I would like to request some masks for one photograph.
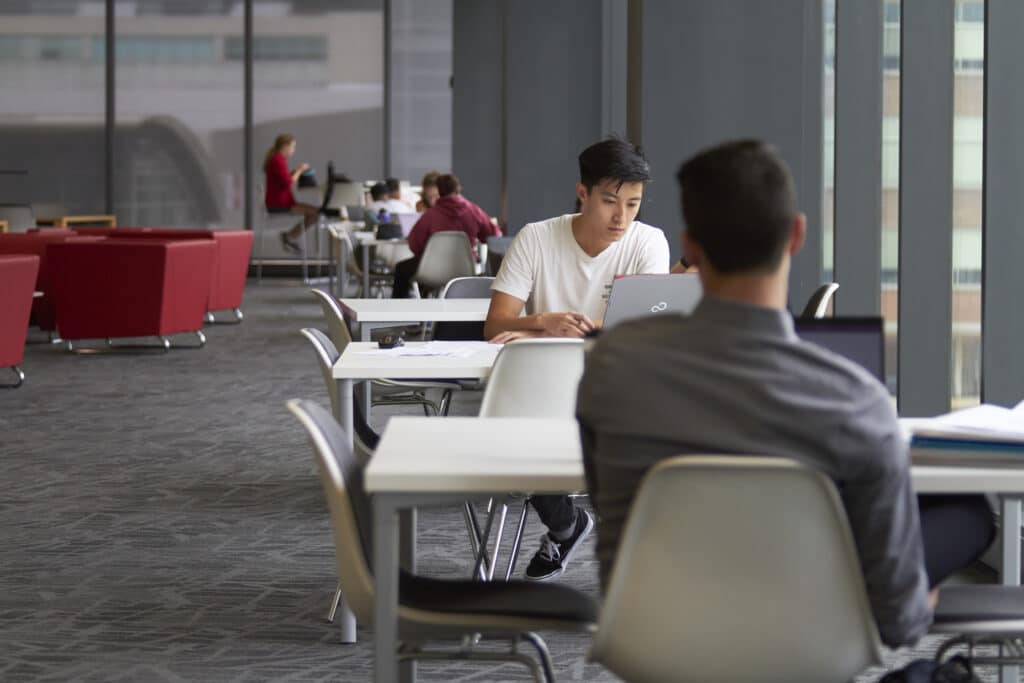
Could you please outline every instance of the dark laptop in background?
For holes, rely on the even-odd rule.
[[[618,276],[613,281],[602,325],[603,329],[609,329],[626,320],[667,313],[686,314],[691,313],[702,296],[702,287],[697,274],[663,274]]]
[[[803,340],[816,344],[861,366],[885,384],[884,359],[884,334],[883,319],[879,317],[837,317],[816,319],[795,319],[795,328],[797,335]]]

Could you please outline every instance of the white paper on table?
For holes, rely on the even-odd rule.
[[[404,346],[388,349],[370,349],[358,351],[359,355],[371,355],[397,357],[429,357],[470,358],[483,350],[492,349],[496,352],[502,345],[485,342],[436,341],[414,346]]]
[[[917,436],[968,440],[972,439],[1011,442],[1024,442],[1024,400],[1012,409],[986,404],[953,412],[927,420],[914,420],[911,426],[912,433]]]

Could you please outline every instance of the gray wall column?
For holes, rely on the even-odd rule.
[[[1020,362],[1020,341],[1024,336],[1024,316],[1020,312],[1020,295],[1024,290],[1024,171],[1024,131],[1020,128],[1024,117],[1024,91],[1020,86],[1020,65],[1024,59],[1020,38],[1024,25],[1024,4],[1017,0],[988,0],[986,4],[984,185],[982,325],[982,401],[1011,406],[1024,399],[1024,363]]]
[[[882,57],[882,0],[837,0],[836,24],[835,153],[835,279],[841,286],[836,295],[835,312],[841,315],[878,315],[880,311],[881,235]]]
[[[639,105],[640,134],[656,179],[647,190],[643,220],[665,230],[676,257],[679,252],[680,209],[674,175],[679,163],[705,147],[731,139],[756,136],[776,146],[789,165],[797,185],[799,201],[808,218],[808,241],[792,265],[790,306],[799,311],[821,280],[822,272],[823,17],[820,0],[736,0],[727,3],[698,0],[645,0],[631,3],[630,11],[642,13],[640,71],[644,91],[638,103],[630,99],[630,108]],[[635,60],[631,53],[630,78]]]
[[[602,131],[622,137],[627,137],[627,88],[628,36],[628,0],[602,0]]]
[[[515,232],[525,224],[573,211],[578,170],[577,158],[581,150],[602,137],[602,14],[591,0],[516,0],[507,4],[507,39],[508,221],[510,232]]]
[[[939,414],[949,411],[951,390],[952,208],[953,120],[953,45],[954,3],[928,0],[903,0],[901,22],[900,198],[899,272],[898,401],[900,414],[909,417]]]
[[[503,1],[454,0],[453,15],[452,169],[461,180],[465,194],[492,216],[500,216],[502,183],[502,86],[501,21]]]

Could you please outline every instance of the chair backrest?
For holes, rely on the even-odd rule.
[[[303,328],[300,332],[311,342],[324,380],[334,415],[339,415],[339,403],[338,386],[332,374],[332,369],[340,354],[330,339],[321,330],[313,328]],[[371,457],[379,442],[380,437],[367,423],[362,405],[355,395],[358,391],[353,389],[354,442],[357,453],[361,461],[365,462]]]
[[[457,299],[490,298],[491,294],[490,286],[495,278],[488,276],[469,276],[456,278],[449,281],[441,291],[439,295],[440,299]],[[433,339],[454,341],[459,340],[484,340],[484,322],[448,321],[439,321],[433,325]]]
[[[335,419],[323,408],[312,401],[294,399],[287,401],[287,407],[305,427],[312,447],[328,505],[334,540],[337,571],[346,602],[351,608],[360,622],[372,624],[374,589],[368,558],[372,556],[372,521],[370,500],[364,486],[364,468],[348,447],[345,433]]]
[[[8,232],[24,232],[35,227],[35,218],[29,205],[8,204],[6,205],[0,205],[0,220],[8,221]]]
[[[328,333],[339,354],[344,352],[352,338],[342,310],[336,299],[330,294],[321,290],[314,288],[310,292],[319,300],[328,328]]]
[[[812,294],[800,316],[802,318],[812,318],[817,319],[824,318],[828,311],[829,306],[840,285],[835,282],[831,282],[822,285]]]
[[[460,230],[446,230],[432,234],[427,241],[415,278],[420,284],[429,288],[439,290],[454,278],[475,275],[475,264],[468,235]]]
[[[583,371],[584,357],[583,340],[577,339],[552,338],[548,339],[524,339],[505,344],[497,356],[486,386],[479,413],[480,417],[573,417],[575,413],[577,389]]]
[[[789,459],[748,456],[686,456],[663,460],[647,474],[632,506],[609,584],[591,657],[628,681],[724,683],[755,680],[827,683],[851,680],[865,668],[880,661],[880,646],[852,537],[836,488],[823,474]]]

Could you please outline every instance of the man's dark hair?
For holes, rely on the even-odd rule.
[[[381,182],[378,182],[373,185],[370,190],[371,198],[375,201],[383,199],[387,196],[388,192],[386,184]]]
[[[794,186],[788,167],[773,147],[757,140],[741,140],[726,143],[707,149],[684,163],[677,172],[685,229],[692,240],[701,246],[712,267],[721,274],[749,271],[770,271],[778,265],[786,248],[797,211]]]
[[[438,177],[436,185],[438,189],[439,196],[444,197],[461,192],[461,185],[459,179],[453,174],[443,174]]]
[[[401,186],[399,179],[391,177],[385,179],[384,183],[386,187],[388,193],[395,193],[400,192]]]
[[[610,138],[587,147],[578,157],[581,183],[590,191],[595,185],[607,180],[615,181],[619,187],[625,182],[647,182],[651,179],[649,166],[639,147],[628,142],[615,138]]]

